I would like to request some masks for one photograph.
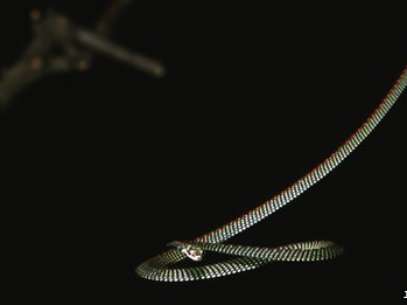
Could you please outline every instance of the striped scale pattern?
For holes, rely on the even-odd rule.
[[[225,276],[257,268],[265,264],[276,261],[289,262],[312,262],[333,259],[342,253],[342,248],[331,241],[320,241],[302,242],[274,248],[267,248],[225,244],[223,242],[246,230],[275,212],[295,199],[322,179],[331,172],[355,150],[369,135],[383,119],[401,95],[407,85],[407,66],[402,72],[399,78],[378,106],[362,125],[341,145],[328,157],[316,167],[283,191],[263,203],[256,208],[247,212],[238,218],[217,229],[197,238],[192,241],[179,243],[180,245],[144,262],[136,269],[136,273],[143,278],[150,280],[172,282],[201,280]],[[220,253],[232,256],[230,260],[214,264],[187,268],[178,268],[173,265],[187,258],[181,250],[191,245],[205,251]]]

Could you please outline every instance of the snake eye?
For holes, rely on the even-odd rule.
[[[182,254],[183,253],[189,258],[194,261],[201,261],[203,257],[203,250],[197,247],[191,246],[189,246],[181,250]]]

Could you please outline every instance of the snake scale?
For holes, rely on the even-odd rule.
[[[161,254],[146,261],[136,268],[136,272],[140,277],[150,280],[172,282],[190,281],[208,279],[225,276],[257,268],[265,264],[276,261],[291,262],[312,262],[332,259],[340,255],[343,251],[342,247],[330,241],[319,241],[301,242],[273,248],[257,247],[227,244],[223,243],[232,237],[244,231],[272,214],[293,200],[318,182],[331,172],[357,148],[379,124],[396,102],[407,85],[407,67],[405,67],[398,79],[381,102],[360,127],[335,151],[320,164],[290,186],[262,204],[223,226],[193,240],[184,242],[176,241],[169,244],[172,248]],[[173,266],[177,263],[187,258],[197,261],[202,260],[204,250],[233,256],[229,260],[207,265],[184,268]]]

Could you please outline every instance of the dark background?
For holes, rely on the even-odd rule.
[[[16,247],[12,282],[21,283],[17,296],[36,296],[55,302],[70,300],[93,302],[104,300],[118,304],[136,304],[247,303],[293,304],[299,302],[333,303],[379,300],[391,304],[402,303],[403,291],[407,289],[405,239],[405,138],[407,110],[407,94],[403,95],[381,125],[342,166],[315,187],[275,215],[234,239],[234,243],[265,246],[312,239],[330,239],[345,246],[345,255],[336,261],[314,264],[271,264],[259,270],[216,280],[176,284],[148,282],[137,277],[133,269],[146,259],[161,252],[168,241],[191,239],[232,219],[283,189],[325,158],[359,126],[387,92],[406,64],[407,45],[405,19],[395,16],[397,8],[389,6],[376,11],[351,7],[245,5],[137,3],[123,16],[116,28],[114,40],[130,48],[160,59],[169,71],[165,78],[157,80],[104,58],[98,58],[90,72],[49,77],[30,87],[15,99],[11,108],[1,114],[1,123],[4,184],[4,218],[11,221],[5,231]],[[1,66],[6,67],[16,61],[30,39],[29,12],[33,2],[21,2],[14,6],[3,4],[0,22],[2,39]],[[85,26],[92,26],[106,2],[93,1],[53,1],[51,6]],[[47,1],[36,1],[35,8],[51,7]]]

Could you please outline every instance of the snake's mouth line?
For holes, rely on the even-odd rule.
[[[383,119],[397,101],[407,86],[407,67],[405,67],[398,79],[381,102],[360,127],[335,151],[315,168],[284,190],[262,204],[223,226],[189,242],[174,241],[168,245],[174,248],[144,262],[135,271],[140,277],[150,280],[171,282],[190,281],[208,279],[225,276],[257,268],[265,264],[277,261],[286,262],[290,261],[301,262],[309,262],[322,261],[336,258],[343,253],[342,247],[330,241],[317,241],[301,242],[273,248],[256,247],[227,244],[223,242],[248,229],[289,203],[316,184],[335,169],[339,165],[367,138]],[[230,255],[233,259],[214,264],[185,268],[178,268],[173,265],[187,258],[193,261],[198,262],[202,260],[206,251]]]

